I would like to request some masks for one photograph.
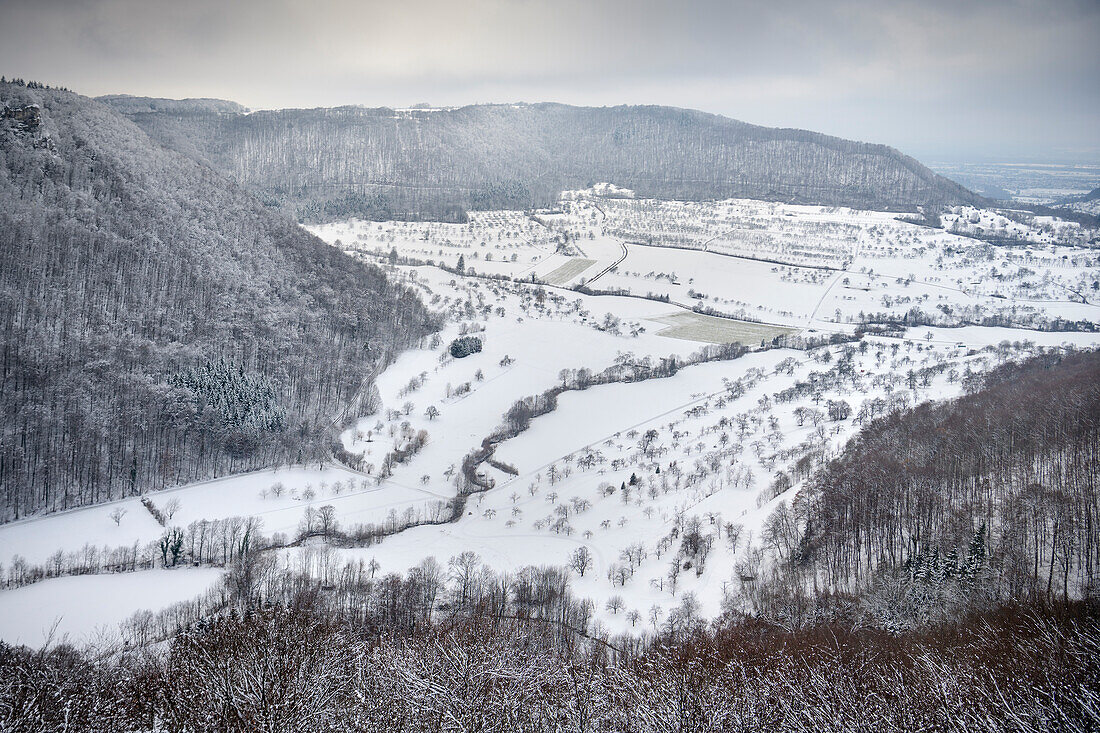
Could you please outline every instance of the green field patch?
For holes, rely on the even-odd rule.
[[[794,333],[797,329],[780,326],[717,317],[691,312],[682,312],[649,319],[667,326],[658,332],[659,336],[717,344],[738,343],[750,346],[757,344],[762,340],[770,340],[777,336]]]

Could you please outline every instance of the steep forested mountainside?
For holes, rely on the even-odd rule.
[[[795,572],[815,575],[815,585],[846,591],[863,591],[882,580],[882,574],[900,570],[909,581],[908,595],[922,589],[933,605],[970,588],[980,574],[992,596],[1005,600],[1090,597],[1095,593],[1100,554],[1100,351],[1040,356],[1018,364],[1010,363],[968,384],[968,394],[947,403],[926,403],[870,422],[797,498],[769,521],[769,532]]]
[[[112,97],[104,99],[163,143],[236,178],[272,206],[280,206],[301,219],[313,221],[353,216],[372,218],[461,218],[464,210],[544,206],[553,203],[560,191],[608,181],[650,197],[693,199],[741,197],[870,208],[910,208],[924,204],[975,202],[979,197],[889,147],[849,141],[802,130],[765,128],[695,111],[663,107],[584,108],[556,104],[482,105],[442,110],[407,110],[344,108],[241,113],[229,103]]]
[[[344,256],[261,204],[223,176],[151,141],[138,127],[103,104],[71,93],[0,84],[0,291],[2,440],[0,444],[0,519],[105,500],[163,486],[315,455],[326,446],[327,425],[361,389],[380,360],[425,332],[430,320],[417,297],[387,282],[380,271]]]

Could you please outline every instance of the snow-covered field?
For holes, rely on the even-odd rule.
[[[262,517],[265,532],[292,534],[297,527],[305,506],[332,504],[345,516],[382,512],[432,496],[427,489],[415,488],[408,491],[397,485],[380,487],[359,474],[337,466],[293,467],[262,471],[193,484],[156,493],[148,497],[159,510],[170,515],[169,525],[186,527],[193,522],[251,516]],[[43,563],[57,551],[78,552],[86,545],[112,548],[137,544],[143,546],[158,539],[165,530],[137,498],[133,498],[16,522],[0,527],[0,558],[8,559],[18,554],[31,564]],[[117,524],[110,516],[118,507],[126,511]],[[271,491],[273,485],[285,486],[277,498]],[[174,500],[179,509],[168,511]]]
[[[160,569],[132,573],[77,576],[54,578],[0,593],[0,641],[37,647],[47,642],[60,643],[67,640],[77,644],[111,640],[117,637],[120,624],[139,611],[157,611],[178,602],[188,600],[212,587],[223,574],[217,568],[178,568],[170,570]]]
[[[995,316],[1015,326],[1055,319],[1100,323],[1100,260],[1095,249],[1070,246],[1086,234],[1058,224],[1027,231],[1011,247],[909,223],[892,214],[744,201],[689,203],[601,197],[591,190],[569,193],[552,213],[481,212],[463,224],[348,221],[314,228],[328,242],[384,265],[448,318],[438,340],[401,354],[376,380],[376,411],[348,426],[340,437],[347,452],[359,457],[354,470],[333,464],[285,467],[186,486],[147,496],[171,527],[258,516],[265,535],[293,541],[306,514],[327,507],[341,528],[406,523],[438,515],[445,501],[455,496],[461,460],[498,428],[514,402],[618,364],[656,363],[728,338],[756,347],[782,334],[851,334],[867,313],[899,318],[918,308],[935,324],[816,350],[770,349],[727,361],[684,367],[672,377],[565,391],[554,412],[535,419],[528,430],[498,446],[494,459],[515,468],[517,476],[483,465],[495,488],[471,498],[457,523],[406,529],[373,546],[324,552],[324,563],[375,559],[384,572],[403,572],[430,555],[441,561],[470,550],[496,571],[530,565],[565,565],[580,546],[592,553],[592,565],[574,576],[574,591],[595,600],[598,620],[612,631],[643,630],[692,592],[706,615],[717,614],[725,590],[751,576],[766,554],[763,527],[780,502],[789,501],[815,465],[837,451],[865,420],[893,407],[959,394],[965,377],[1040,347],[1100,345],[1100,333],[1034,331],[1019,327],[948,326]],[[204,568],[54,578],[0,592],[0,639],[36,643],[55,616],[73,639],[87,639],[138,609],[161,607],[209,588],[221,571]],[[153,557],[164,528],[137,498],[0,526],[0,572],[53,563],[100,548],[132,547]],[[946,211],[944,226],[1006,228],[996,212]],[[322,561],[314,545],[277,550],[282,562],[294,567]],[[453,359],[447,345],[462,334],[481,338],[481,352]],[[703,558],[679,552],[686,531],[705,539]],[[751,322],[698,316],[692,306]]]
[[[852,346],[821,349],[813,354],[782,349],[752,354],[735,361],[688,367],[671,378],[632,384],[614,384],[562,395],[556,411],[535,421],[530,430],[498,447],[496,457],[520,471],[515,478],[496,473],[497,487],[471,501],[466,515],[453,525],[413,528],[372,548],[339,551],[342,559],[377,560],[384,572],[404,572],[429,554],[442,560],[470,549],[496,570],[513,570],[525,565],[566,564],[577,547],[586,546],[593,554],[593,566],[573,584],[579,593],[595,600],[599,618],[611,631],[627,631],[654,614],[665,616],[686,592],[694,592],[705,614],[717,615],[725,590],[737,582],[738,567],[760,553],[762,525],[780,501],[789,501],[800,482],[773,497],[767,492],[779,473],[796,477],[799,458],[834,454],[857,429],[856,418],[888,406],[959,394],[966,370],[981,371],[1001,358],[936,340],[872,339],[865,353]],[[675,589],[669,575],[683,526],[697,517],[713,545],[702,572],[680,571]],[[845,402],[850,412],[843,420],[829,417],[829,401]],[[857,373],[855,392],[849,384],[826,387],[841,373]],[[793,398],[784,393],[799,382],[805,390]],[[623,602],[620,610],[608,610],[616,597]]]
[[[707,308],[724,315],[786,326],[824,328],[858,321],[873,314],[900,318],[915,308],[944,325],[1000,319],[1031,328],[1045,319],[1100,320],[1100,291],[1096,287],[1100,255],[1079,245],[1100,241],[1100,232],[1074,223],[1016,212],[957,207],[942,212],[942,230],[916,225],[890,213],[752,201],[680,202],[598,197],[590,190],[565,193],[560,210],[524,217],[517,212],[474,213],[468,225],[413,223],[342,222],[314,228],[319,236],[350,251],[386,257],[394,250],[399,257],[457,267],[461,256],[466,273],[533,279],[551,286],[578,286],[663,297],[680,306]]]

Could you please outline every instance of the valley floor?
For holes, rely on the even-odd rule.
[[[247,517],[259,518],[281,566],[330,579],[348,562],[373,563],[380,573],[403,573],[432,555],[441,562],[466,551],[497,572],[533,565],[567,566],[580,547],[591,553],[591,564],[573,577],[574,593],[593,599],[599,626],[612,633],[650,630],[691,592],[707,617],[718,614],[727,589],[767,559],[762,527],[780,503],[790,501],[804,479],[872,418],[902,406],[959,395],[970,376],[1044,348],[1100,346],[1100,332],[1035,330],[1059,319],[1100,325],[1100,260],[1095,251],[1042,239],[1048,230],[1023,231],[1027,246],[1001,246],[904,222],[889,214],[735,201],[701,204],[599,199],[590,192],[574,192],[559,211],[528,217],[516,211],[474,213],[468,225],[349,221],[315,228],[331,244],[383,263],[448,319],[435,341],[404,353],[377,379],[376,412],[347,426],[340,437],[350,463],[283,467],[171,489],[145,497],[166,517],[166,529],[138,498],[15,522],[0,527],[0,560],[9,588],[0,591],[0,640],[39,644],[61,618],[55,632],[88,642],[141,609],[156,610],[214,587],[221,572],[215,567],[163,569],[158,541],[170,527],[180,527],[187,546],[210,527],[209,543],[231,545]],[[458,521],[395,529],[444,519],[448,503],[462,490],[462,460],[501,427],[513,403],[562,386],[556,409],[496,447],[494,462],[478,468],[491,490],[472,495]],[[758,350],[737,359],[681,367],[675,376],[583,388],[599,372],[651,367],[730,340]],[[57,577],[22,585],[34,568],[103,567],[122,548],[132,548],[131,572]],[[694,522],[710,544],[705,562],[672,570],[682,528]],[[348,547],[322,540],[319,516],[349,535],[367,526],[394,533],[376,545]],[[915,308],[931,318],[856,342],[851,336],[870,314],[901,320]],[[447,352],[452,340],[464,334],[481,339],[482,351],[458,360]],[[840,343],[806,348],[806,341],[836,334]],[[999,317],[1006,326],[964,325]]]

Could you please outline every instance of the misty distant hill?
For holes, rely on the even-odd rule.
[[[461,219],[465,210],[532,207],[550,205],[563,190],[605,181],[633,189],[641,196],[692,200],[735,197],[883,209],[912,209],[919,205],[976,202],[978,196],[890,147],[850,141],[803,130],[766,128],[696,111],[654,106],[575,107],[558,104],[481,105],[439,110],[344,107],[328,109],[263,111],[247,114],[232,103],[208,100],[173,101],[111,96],[102,100],[128,116],[158,141],[235,178],[271,205],[310,222],[344,217]]]
[[[1100,187],[1096,187],[1087,193],[1079,195],[1065,197],[1057,202],[1058,205],[1077,203],[1100,201]]]
[[[1049,211],[1060,217],[1078,221],[1090,226],[1100,225],[1100,187],[1096,187],[1087,193],[1064,197],[1052,203]],[[1086,218],[1082,219],[1083,214]]]
[[[381,271],[329,247],[222,175],[161,146],[109,106],[68,92],[0,83],[0,411],[0,522],[36,511],[100,502],[164,486],[282,462],[309,459],[328,449],[329,425],[361,391],[378,363],[426,331],[428,316],[417,297],[387,281]]]

